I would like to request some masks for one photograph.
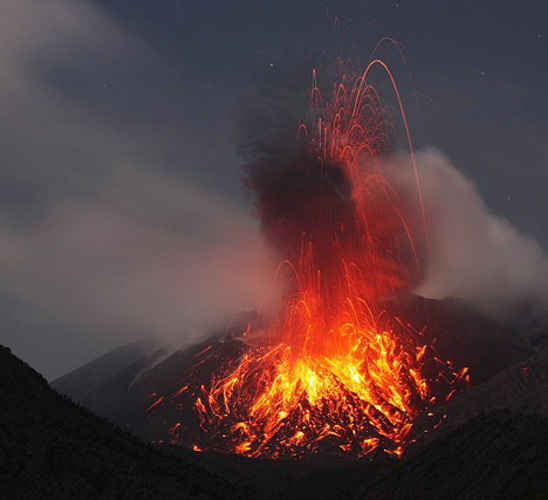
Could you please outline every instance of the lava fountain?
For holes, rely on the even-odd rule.
[[[261,333],[251,323],[229,354],[214,353],[211,344],[196,359],[196,367],[183,375],[179,388],[169,395],[153,397],[148,412],[168,403],[178,411],[172,412],[169,425],[172,442],[194,448],[241,454],[250,457],[302,457],[313,452],[331,451],[361,457],[377,450],[399,457],[413,437],[415,419],[468,383],[467,369],[457,371],[449,361],[440,360],[424,333],[388,313],[386,305],[419,284],[428,261],[428,242],[424,209],[407,206],[376,165],[376,159],[389,157],[392,129],[377,91],[368,81],[370,71],[379,66],[387,72],[396,94],[410,148],[412,146],[402,102],[394,79],[385,63],[375,59],[358,78],[342,74],[329,95],[321,94],[314,70],[308,116],[297,128],[296,146],[291,153],[258,157],[245,166],[248,186],[256,194],[257,208],[266,238],[279,251],[281,261],[277,274],[285,289],[283,304],[276,320]],[[417,168],[414,164],[419,199],[420,181]]]

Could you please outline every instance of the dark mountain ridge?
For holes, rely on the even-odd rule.
[[[114,498],[119,499],[180,498],[242,498],[249,494],[220,477],[182,460],[167,456],[117,428],[52,390],[44,378],[12,354],[8,348],[0,346],[0,498],[43,499]]]

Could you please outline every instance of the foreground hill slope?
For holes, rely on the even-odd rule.
[[[419,448],[379,480],[366,482],[359,490],[356,498],[450,498],[475,499],[498,498],[548,498],[548,418],[540,415],[522,415],[509,412],[496,412],[476,418],[423,447]]]
[[[162,454],[67,400],[51,389],[44,378],[12,354],[7,348],[0,346],[0,498],[53,499],[103,498],[107,499],[234,498],[241,498],[246,494],[215,474],[209,473],[196,466]]]
[[[540,415],[528,415],[505,411],[500,411],[477,417],[429,443],[415,445],[400,460],[380,453],[372,462],[366,459],[360,461],[324,460],[315,456],[297,463],[285,460],[265,461],[207,453],[193,453],[181,447],[165,447],[167,452],[186,459],[258,491],[261,499],[274,500],[285,498],[300,500],[362,499],[368,500],[439,499],[548,499],[548,418]]]

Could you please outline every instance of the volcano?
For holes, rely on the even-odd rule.
[[[527,495],[541,499],[548,489],[546,463],[548,444],[548,417],[539,415],[546,403],[546,320],[521,333],[537,354],[477,385],[445,406],[458,404],[467,408],[467,399],[475,391],[473,410],[481,413],[452,428],[453,412],[449,411],[447,423],[437,430],[443,433],[422,444],[418,443],[400,460],[375,460],[313,463],[304,461],[254,460],[232,455],[194,452],[179,446],[148,446],[51,391],[44,379],[0,346],[1,367],[0,374],[0,428],[3,434],[0,446],[0,493],[15,498],[92,498],[99,496],[131,496],[135,498],[326,498],[436,498],[521,498]],[[138,393],[154,383],[158,389],[165,388],[169,376],[191,352],[180,351],[165,359],[156,358],[156,367],[143,368],[157,349],[139,344],[116,350],[65,377],[53,385],[79,387],[97,403],[104,404],[105,395],[122,397],[124,403],[137,398]],[[499,364],[528,354],[521,345],[510,342],[499,326],[498,333],[487,330],[488,341],[476,353],[481,361],[494,357]],[[446,311],[446,320],[458,317],[472,329],[487,326],[476,314],[466,314],[452,302],[431,304]],[[162,419],[159,405],[157,413],[139,417],[151,429],[151,419]],[[130,372],[141,373],[129,388],[123,384]],[[511,405],[514,409],[492,412],[493,405]],[[472,337],[459,341],[464,348],[471,341]],[[478,394],[489,394],[482,402]],[[525,374],[523,367],[533,369]]]
[[[52,383],[55,389],[147,441],[170,444],[178,444],[198,450],[237,453],[225,440],[219,440],[224,447],[208,446],[208,432],[200,427],[203,423],[194,411],[194,402],[204,393],[211,382],[211,373],[216,373],[229,361],[238,362],[249,348],[241,334],[255,315],[248,313],[237,316],[229,330],[197,345],[170,352],[149,344],[134,344],[114,351]],[[454,299],[439,301],[425,299],[415,296],[392,304],[393,308],[391,314],[404,324],[413,324],[420,330],[429,325],[429,333],[424,340],[434,347],[439,356],[451,356],[455,365],[467,366],[471,377],[470,390],[460,396],[453,394],[447,403],[443,400],[424,414],[425,423],[420,423],[412,434],[414,439],[443,420],[442,430],[466,421],[451,407],[467,407],[466,397],[479,391],[483,392],[496,374],[503,373],[510,366],[518,366],[530,359],[534,352],[533,348],[514,332],[483,316],[465,304]],[[342,459],[349,454],[340,447],[340,440],[333,438],[325,441],[317,450]],[[478,402],[471,418],[485,410],[510,408],[506,405],[495,406]]]
[[[458,350],[444,349],[445,332],[437,330],[436,311],[417,298],[412,309],[424,308],[423,316],[412,318],[406,310],[412,300],[410,293],[425,278],[429,260],[428,228],[422,197],[420,178],[403,104],[394,78],[383,60],[373,60],[360,75],[340,71],[328,96],[321,93],[315,69],[309,94],[310,106],[296,131],[297,141],[289,147],[284,140],[278,146],[256,149],[243,167],[246,185],[254,196],[256,212],[262,223],[263,234],[280,263],[273,279],[282,291],[273,315],[253,314],[227,334],[181,353],[178,360],[159,364],[133,379],[130,387],[141,386],[137,400],[127,402],[132,411],[125,423],[151,441],[181,445],[196,451],[213,451],[255,458],[302,458],[313,454],[343,455],[358,458],[381,453],[398,457],[422,434],[438,427],[445,417],[432,410],[462,392],[470,383],[470,364],[458,359]],[[395,188],[383,168],[390,156],[396,139],[381,98],[368,79],[374,67],[386,72],[393,89],[411,155],[415,184],[412,196]],[[162,383],[149,383],[160,369],[171,371],[162,375]]]

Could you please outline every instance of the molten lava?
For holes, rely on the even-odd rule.
[[[224,358],[206,381],[189,372],[175,393],[165,398],[180,408],[176,421],[169,422],[173,442],[201,450],[211,449],[254,457],[298,457],[328,449],[361,457],[378,449],[399,457],[412,438],[415,419],[467,381],[466,369],[457,372],[450,363],[440,360],[422,332],[389,315],[384,305],[412,288],[421,280],[428,257],[428,249],[424,209],[407,206],[377,166],[375,159],[389,157],[391,134],[378,93],[368,82],[369,73],[375,66],[387,67],[377,59],[349,85],[350,77],[342,76],[326,103],[320,92],[314,71],[309,118],[298,127],[298,153],[282,158],[258,157],[246,169],[249,187],[257,193],[257,206],[265,234],[282,255],[278,275],[287,290],[278,320],[260,335],[249,330],[242,336],[236,355]],[[149,412],[166,403],[157,394],[149,407]],[[395,82],[389,73],[407,130],[406,119]],[[417,189],[420,198],[419,176],[416,171]],[[207,348],[198,366],[203,364],[207,353]]]

